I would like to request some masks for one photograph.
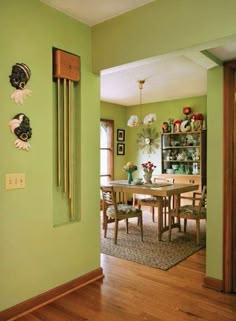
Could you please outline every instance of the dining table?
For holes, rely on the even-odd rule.
[[[183,184],[175,183],[161,182],[149,184],[128,184],[127,180],[116,180],[114,181],[110,181],[102,185],[105,186],[112,186],[114,191],[122,196],[124,202],[128,201],[127,200],[127,194],[136,194],[149,195],[154,196],[158,198],[158,223],[157,232],[158,240],[161,241],[162,239],[162,234],[170,228],[163,225],[163,197],[169,197],[173,196],[175,199],[175,205],[179,200],[181,194],[190,192],[195,191],[199,189],[199,185],[195,184]],[[180,222],[173,222],[172,228],[180,226]]]

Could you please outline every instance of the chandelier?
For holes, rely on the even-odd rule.
[[[150,125],[154,122],[156,121],[156,114],[149,114],[145,116],[143,120],[139,121],[138,116],[136,115],[131,115],[128,121],[127,125],[130,127],[136,127],[144,125]],[[145,80],[139,80],[138,83],[140,94],[140,108],[142,105],[142,94],[143,86],[145,82]]]

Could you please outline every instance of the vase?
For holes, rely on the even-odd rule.
[[[132,173],[130,170],[128,173],[128,184],[131,184],[133,180]]]
[[[151,172],[147,172],[143,175],[144,183],[145,184],[152,184],[151,177],[152,179],[152,173]]]
[[[176,124],[175,127],[175,132],[179,133],[180,131],[180,124]]]

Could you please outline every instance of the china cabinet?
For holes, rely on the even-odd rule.
[[[166,133],[161,133],[161,160],[162,174],[161,176],[166,178],[173,177],[176,183],[186,183],[199,184],[199,190],[201,190],[204,184],[206,186],[206,130],[199,130],[201,131]]]

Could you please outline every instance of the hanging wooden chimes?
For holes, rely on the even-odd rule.
[[[80,81],[80,57],[76,55],[57,49],[53,49],[53,76],[57,82],[57,186],[63,186],[63,192],[67,194],[70,202],[70,218],[74,219],[74,193],[73,189],[74,185],[73,165],[74,153],[73,120],[74,100],[73,93],[74,83]],[[63,92],[61,92],[61,88],[63,88]]]

